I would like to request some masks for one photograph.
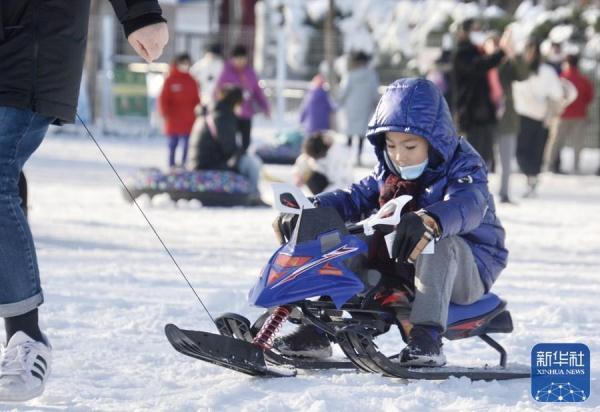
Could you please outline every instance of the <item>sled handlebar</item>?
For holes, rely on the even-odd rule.
[[[351,234],[360,234],[364,233],[364,227],[362,224],[352,223],[348,223],[347,225],[346,223],[346,228],[349,232]]]

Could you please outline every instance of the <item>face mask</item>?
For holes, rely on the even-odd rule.
[[[560,63],[564,61],[564,57],[561,52],[551,51],[547,58],[548,61],[552,63]]]
[[[414,180],[420,177],[423,173],[428,164],[428,157],[421,163],[415,165],[407,166],[399,166],[392,161],[389,157],[387,150],[384,150],[385,159],[388,165],[396,175],[399,175],[402,179],[407,180]]]
[[[469,38],[472,43],[477,46],[482,46],[485,42],[488,36],[484,32],[478,31],[474,31],[469,34]]]

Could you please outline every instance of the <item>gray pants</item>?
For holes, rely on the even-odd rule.
[[[438,241],[435,245],[435,254],[421,254],[416,262],[415,273],[415,296],[409,320],[413,324],[437,326],[446,331],[449,303],[469,304],[478,300],[484,293],[484,286],[481,279],[470,248],[464,239],[458,236],[451,236]]]
[[[557,119],[550,129],[550,135],[548,144],[546,148],[545,159],[546,166],[549,170],[559,158],[561,149],[566,145],[572,146],[574,150],[574,173],[580,172],[580,154],[585,145],[587,123],[587,119],[582,118],[580,119]]]
[[[500,156],[501,172],[501,184],[499,193],[501,197],[508,197],[509,193],[509,183],[511,172],[512,161],[515,156],[516,142],[516,133],[511,134],[502,134],[498,136],[497,142]]]
[[[262,165],[262,161],[257,157],[253,155],[246,153],[240,157],[238,165],[238,170],[240,174],[248,178],[250,184],[250,188],[251,194],[257,196],[260,194],[258,186],[259,181],[260,177],[260,172]]]

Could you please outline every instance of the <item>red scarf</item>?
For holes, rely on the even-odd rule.
[[[379,201],[380,208],[389,201],[402,195],[410,195],[414,197],[404,208],[402,214],[409,212],[413,212],[417,210],[416,198],[420,187],[418,180],[405,180],[393,174],[387,177],[380,192]]]
[[[379,271],[384,275],[384,282],[391,287],[396,286],[398,282],[412,284],[414,281],[414,266],[410,264],[398,263],[393,260],[389,257],[383,236],[380,232],[375,232],[371,239],[369,247],[369,265]],[[386,179],[380,191],[379,203],[381,207],[390,200],[402,195],[410,195],[414,198],[404,206],[402,214],[418,210],[416,199],[421,186],[418,180],[404,180],[395,175],[390,175]]]

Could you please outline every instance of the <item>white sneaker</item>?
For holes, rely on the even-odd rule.
[[[38,397],[43,393],[46,381],[50,373],[51,365],[51,347],[44,335],[46,344],[34,340],[22,331],[18,331],[11,338],[6,347],[0,347],[0,401],[26,401]]]

